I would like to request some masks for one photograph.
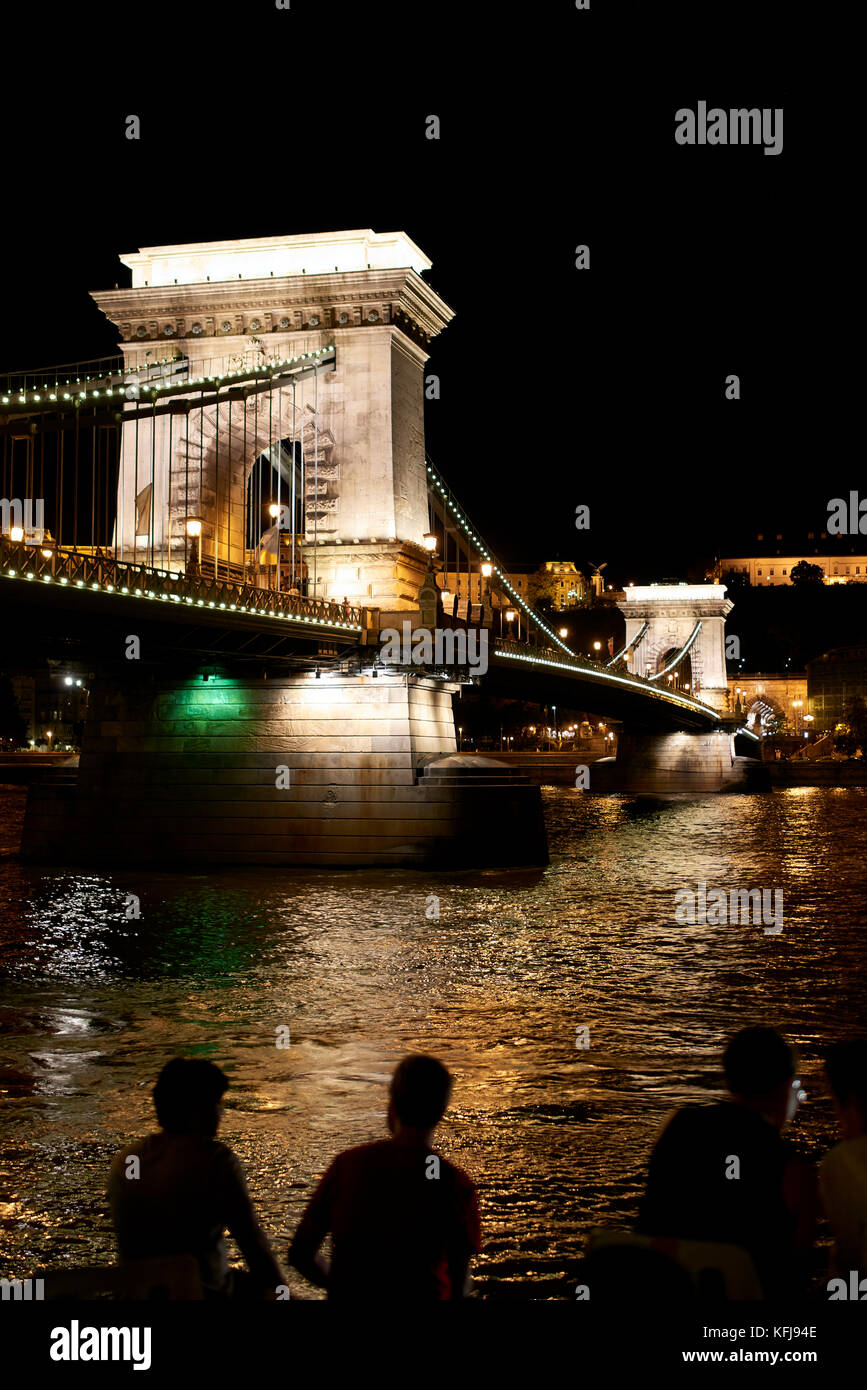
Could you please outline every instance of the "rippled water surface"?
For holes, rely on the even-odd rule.
[[[222,1135],[242,1157],[265,1226],[281,1257],[313,1184],[338,1149],[384,1133],[385,1083],[396,1061],[409,1050],[434,1051],[458,1077],[453,1103],[438,1143],[479,1185],[486,1247],[477,1267],[477,1289],[484,1297],[568,1297],[587,1231],[597,1224],[622,1224],[635,1214],[649,1148],[671,1106],[716,1094],[720,1048],[733,1029],[761,1020],[777,1024],[800,1046],[807,1099],[791,1132],[804,1152],[818,1156],[835,1139],[819,1072],[825,1046],[867,1022],[864,927],[867,902],[867,793],[857,789],[792,789],[768,795],[646,801],[585,797],[570,788],[544,789],[553,862],[546,869],[432,875],[400,870],[334,872],[260,869],[181,875],[33,869],[15,859],[24,792],[0,787],[0,1273],[21,1277],[37,1266],[108,1262],[114,1251],[104,1192],[110,1156],[122,1142],[152,1128],[150,1090],[161,1064],[177,1053],[212,1058],[232,1078]],[[710,886],[783,889],[784,931],[768,936],[759,925],[677,926],[674,894],[703,880]],[[127,921],[124,904],[137,894],[142,916]],[[590,1048],[575,1048],[577,1027],[589,1027]],[[279,1026],[290,1027],[290,1048],[274,1046]],[[311,1291],[290,1275],[293,1294]]]

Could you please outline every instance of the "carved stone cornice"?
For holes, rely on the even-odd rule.
[[[391,322],[421,347],[441,332],[455,314],[413,269],[372,270],[212,283],[131,288],[91,293],[94,301],[127,342],[188,337],[193,323],[201,323],[202,331],[196,338],[224,338],[251,332],[266,336],[277,333],[335,330],[340,327],[380,328]],[[220,322],[232,317],[233,333],[222,333]],[[259,328],[249,328],[252,318],[259,319]],[[147,331],[139,338],[135,332],[140,325]],[[372,310],[378,315],[372,322],[367,316]],[[166,335],[165,326],[170,324],[174,331]],[[348,315],[345,324],[340,322],[341,313]],[[280,326],[281,319],[288,319],[288,326]]]

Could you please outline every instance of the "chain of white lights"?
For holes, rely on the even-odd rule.
[[[180,378],[159,386],[147,386],[142,388],[154,395],[177,391],[179,387],[201,385],[212,383],[218,385],[227,381],[261,377],[263,372],[273,374],[276,369],[321,357],[325,354],[334,352],[334,345],[292,357],[277,359],[261,367],[227,372],[223,375]],[[124,385],[115,388],[109,387],[102,391],[95,389],[89,393],[82,391],[76,395],[64,392],[59,399],[58,394],[19,393],[15,402],[8,394],[0,397],[1,404],[42,404],[44,400],[54,402],[60,399],[77,404],[88,399],[119,397],[124,398],[128,387]],[[147,365],[165,365],[182,359],[161,359],[160,363]],[[141,366],[128,371],[141,371]]]
[[[565,662],[507,651],[497,647],[494,652],[494,656],[550,666],[556,669],[571,671],[581,675],[625,685],[638,693],[701,712],[705,712],[716,715],[717,713],[712,707],[698,701],[662,690],[639,677],[628,677],[618,676],[608,672],[606,668],[598,668],[588,665],[575,665]]]
[[[427,472],[431,476],[433,484],[442,495],[443,502],[453,514],[454,519],[466,536],[475,543],[479,551],[492,566],[495,573],[503,585],[529,618],[564,651],[573,656],[570,649],[540,618],[535,609],[531,608],[515,590],[502,571],[495,563],[480,537],[474,534],[468,520],[462,514],[448,496],[446,490],[435,475],[433,468],[428,463]]]
[[[42,575],[42,582],[62,587],[89,588],[94,591],[124,596],[146,598],[152,600],[183,602],[195,606],[221,610],[257,617],[269,617],[274,619],[332,628],[350,632],[362,632],[362,625],[285,612],[268,612],[252,607],[200,599],[172,594],[157,594],[154,590],[131,589],[127,586],[118,587],[112,584],[103,584],[98,581],[70,580],[65,576],[57,578],[50,575]],[[32,581],[38,577],[33,571],[26,571],[22,574],[13,568],[8,568],[1,574],[5,577],[21,580]]]

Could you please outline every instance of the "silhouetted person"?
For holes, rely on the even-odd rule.
[[[227,1296],[251,1290],[271,1294],[286,1281],[255,1216],[241,1164],[230,1148],[215,1139],[222,1116],[221,1098],[230,1083],[220,1068],[205,1060],[174,1059],[162,1069],[152,1094],[161,1130],[125,1147],[114,1159],[109,1182],[109,1195],[121,1261],[191,1254],[197,1259],[205,1296]],[[251,1272],[247,1280],[237,1280],[229,1268],[223,1234],[226,1229],[233,1235]]]
[[[835,1235],[832,1265],[836,1274],[845,1276],[854,1268],[862,1278],[867,1274],[867,1039],[834,1045],[828,1053],[825,1070],[829,1081],[842,1139],[828,1154],[820,1165],[820,1184],[825,1210]]]
[[[333,1160],[310,1201],[289,1250],[289,1262],[311,1282],[328,1290],[329,1300],[417,1302],[462,1298],[471,1258],[481,1248],[476,1188],[468,1176],[431,1148],[434,1129],[446,1110],[453,1080],[443,1065],[431,1056],[415,1055],[405,1058],[395,1070],[389,1091],[388,1126],[392,1137],[343,1151]],[[329,1232],[333,1240],[330,1266],[317,1252]]]
[[[794,1116],[801,1093],[794,1052],[777,1031],[758,1026],[740,1031],[729,1043],[722,1062],[731,1099],[714,1104],[686,1107],[676,1112],[662,1132],[651,1156],[646,1193],[641,1206],[638,1229],[646,1234],[737,1245],[749,1252],[767,1297],[778,1297],[797,1292],[806,1275],[804,1264],[812,1244],[818,1205],[816,1175],[813,1167],[798,1158],[780,1132]]]

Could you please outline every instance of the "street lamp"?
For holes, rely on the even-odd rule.
[[[480,570],[483,582],[481,587],[482,619],[483,625],[493,627],[493,615],[490,591],[490,580],[493,573],[493,566],[490,561],[481,562]]]
[[[21,543],[24,539],[24,530],[20,527],[14,526],[10,528],[10,540],[14,543]]]
[[[463,727],[458,725],[458,751],[461,751],[461,747]]]
[[[192,516],[186,519],[186,533],[192,542],[192,558],[188,565],[190,576],[196,579],[200,577],[200,540],[203,522],[202,517]]]
[[[564,627],[559,629],[559,635],[561,639],[565,639],[568,635],[568,629]]]
[[[799,712],[796,715],[796,736],[800,731],[800,723],[801,721],[800,710],[803,704],[803,700],[797,699],[792,701],[793,710],[794,709]]]
[[[276,566],[275,585],[276,591],[279,595],[280,589],[280,554],[281,540],[279,526],[278,526],[276,546]],[[271,520],[275,522],[279,519],[281,512],[281,505],[275,502],[271,502],[268,507],[268,513]]]
[[[601,650],[601,641],[593,641],[593,649],[597,652]]]
[[[505,610],[505,614],[504,614],[506,622],[509,626],[508,633],[511,640],[511,624],[513,623],[516,616],[515,610],[510,608]]]
[[[438,541],[435,533],[425,533],[423,537],[423,544],[426,551],[431,555],[437,550]]]
[[[47,730],[46,732],[46,736],[48,743],[48,750],[50,754],[51,748],[51,740],[53,736],[53,731]]]

